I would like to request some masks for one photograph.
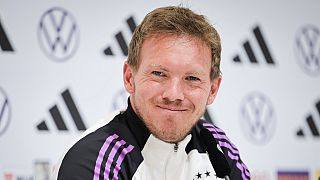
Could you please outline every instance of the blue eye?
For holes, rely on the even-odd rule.
[[[185,79],[188,81],[199,81],[201,80],[197,77],[191,76],[187,76]]]

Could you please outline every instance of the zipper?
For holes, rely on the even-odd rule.
[[[179,144],[177,143],[175,143],[174,148],[174,152],[177,152],[179,147]]]
[[[165,167],[165,171],[164,178],[165,180],[169,180],[173,178],[171,177],[173,173],[171,168],[170,168],[174,162],[174,161],[178,156],[177,152],[178,152],[179,147],[179,143],[174,143],[173,149],[173,153],[172,150],[169,154],[167,160],[166,158]]]

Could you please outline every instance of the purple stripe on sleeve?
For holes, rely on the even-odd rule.
[[[243,168],[239,162],[237,162],[236,165],[241,172],[241,177],[242,175],[243,180],[246,180],[249,179],[245,176]]]
[[[228,141],[228,142],[229,143],[225,142],[218,141],[220,146],[227,147],[229,150],[230,148],[232,152],[236,154],[240,154],[239,153],[237,149],[225,135],[216,134],[212,134],[214,138],[220,139],[224,139]],[[209,128],[207,129],[211,132],[216,132],[215,130],[218,128]]]
[[[227,148],[233,153],[238,155],[239,153],[239,151],[238,150],[233,148],[230,144],[226,142],[218,141],[219,145],[222,147],[226,147]]]
[[[232,154],[229,152],[228,151],[228,156],[232,159],[238,161],[238,163],[244,168],[244,172],[247,176],[251,176],[250,175],[245,164],[239,162],[239,156],[236,156]]]
[[[214,137],[218,139],[224,139],[228,141],[233,148],[237,149],[234,144],[231,143],[231,142],[226,135],[223,135],[216,133],[216,128],[207,128],[210,132],[214,132],[217,134],[213,134]]]
[[[220,141],[224,139],[227,141],[227,142],[231,147],[232,148],[237,151],[238,151],[235,145],[231,143],[228,139],[224,138],[220,135],[214,134],[212,134],[214,138],[215,138],[219,141]]]
[[[217,132],[218,128],[212,127],[207,127],[205,128],[212,132],[216,132],[218,135],[218,130]],[[225,134],[224,132],[223,134]]]
[[[110,173],[111,166],[114,159],[115,154],[117,153],[121,145],[122,146],[127,143],[123,140],[120,141],[116,142],[109,155],[105,165],[104,176],[106,178],[108,178]]]
[[[99,152],[99,154],[96,160],[95,168],[94,171],[94,175],[93,180],[99,180],[99,179],[101,164],[103,160],[105,154],[111,142],[115,139],[119,137],[118,135],[114,134],[112,135],[107,138],[106,139],[104,143]]]
[[[222,130],[209,123],[203,123],[203,126],[208,129],[209,128],[214,128],[217,132],[225,134],[226,133]]]
[[[203,123],[203,126],[206,127],[213,127],[215,126],[209,123]]]
[[[239,162],[239,156],[235,156],[229,152],[228,151],[228,155],[231,159],[236,160],[236,165],[241,172],[242,174],[242,178],[244,179],[248,179],[245,177],[250,177],[250,175],[248,171],[246,166],[245,165],[245,164]]]
[[[217,132],[219,132],[224,134],[226,133],[222,130],[209,123],[203,123],[203,126],[207,128],[212,127],[210,128],[215,128]]]
[[[248,180],[248,177],[250,177],[250,174],[245,164],[242,163],[238,160],[240,160],[239,156],[239,152],[235,145],[231,143],[231,141],[224,135],[225,133],[221,129],[217,128],[213,125],[209,123],[203,123],[203,126],[211,132],[213,132],[213,137],[217,139],[220,146],[228,149],[228,155],[230,158],[231,159],[236,161],[236,167],[241,171],[241,175],[244,180]],[[227,140],[227,142],[218,141],[222,139]],[[218,134],[218,132],[221,133],[223,134]]]
[[[129,145],[128,147],[123,149],[116,163],[116,165],[113,171],[114,176],[113,176],[112,180],[118,180],[118,174],[121,168],[121,165],[126,155],[132,151],[134,147],[135,146]]]

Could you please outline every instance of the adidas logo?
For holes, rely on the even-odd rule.
[[[253,28],[253,33],[258,44],[264,57],[267,64],[271,65],[275,65],[275,63],[268,48],[261,31],[259,27],[260,26],[257,26]],[[249,41],[247,40],[243,43],[243,47],[249,59],[250,63],[254,64],[258,64],[259,63],[257,59],[257,57]],[[234,62],[237,63],[242,63],[242,59],[238,56],[240,55],[236,55],[233,59]]]
[[[0,46],[3,51],[7,51],[12,52],[14,51],[12,46],[11,43],[10,43],[8,38],[1,23],[1,20],[0,22]]]
[[[128,55],[128,44],[130,44],[126,40],[122,32],[120,30],[115,36],[116,39],[119,46],[121,50],[123,55],[126,56]],[[133,17],[134,16],[130,16],[126,21],[127,24],[131,32],[132,35],[136,27],[137,26]],[[115,55],[114,51],[111,46],[109,46],[104,50],[104,54],[108,56],[113,56]]]
[[[79,112],[73,99],[69,90],[67,89],[61,93],[61,95],[68,110],[70,114],[77,129],[77,130],[82,131],[86,130],[87,129],[83,121]],[[67,131],[69,130],[63,118],[57,105],[55,105],[49,109],[49,112],[57,129],[60,131]],[[49,129],[45,120],[44,120],[37,125],[37,129],[40,131],[49,131]]]
[[[317,137],[319,138],[320,136],[319,129],[319,125],[317,128],[317,124],[316,124],[312,115],[308,115],[306,119],[307,125],[307,127],[306,128],[310,130],[312,135],[312,136]],[[305,132],[302,127],[301,129],[300,127],[296,133],[297,136],[301,137],[305,137]],[[319,100],[316,104],[316,108],[318,112],[318,113],[320,117],[320,102]]]

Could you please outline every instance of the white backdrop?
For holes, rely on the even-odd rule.
[[[160,6],[181,4],[207,16],[221,34],[223,50],[221,67],[223,75],[222,85],[214,104],[208,107],[209,113],[215,124],[224,129],[232,141],[238,146],[242,157],[253,175],[253,179],[275,179],[286,176],[298,176],[316,180],[320,175],[320,135],[320,10],[320,2],[316,0],[251,1],[245,0],[237,3],[228,1],[134,1],[97,1],[71,0],[67,1],[53,0],[49,1],[31,0],[22,1],[12,0],[0,0],[0,47],[0,179],[32,179],[36,176],[40,179],[45,179],[46,173],[59,158],[67,145],[85,129],[94,124],[97,120],[116,108],[124,107],[126,100],[122,80],[122,66],[126,56],[120,45],[124,47],[128,44],[132,33],[129,25],[138,24],[146,13]],[[247,54],[251,49],[255,57],[250,58]],[[113,55],[106,55],[107,48],[111,49]],[[271,53],[267,59],[262,52]]]

